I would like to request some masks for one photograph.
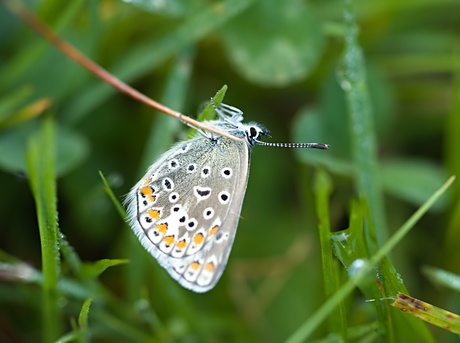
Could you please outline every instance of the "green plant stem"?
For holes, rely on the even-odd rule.
[[[358,35],[356,23],[351,10],[351,0],[345,0],[345,6],[344,17],[346,30],[345,41],[345,50],[343,58],[344,73],[341,85],[345,92],[348,109],[352,154],[356,168],[355,179],[359,195],[368,201],[372,219],[374,223],[369,227],[375,227],[375,232],[369,232],[373,244],[377,243],[377,246],[382,246],[388,236],[387,232],[383,201],[383,194],[379,175],[378,177],[377,143],[373,119],[372,108],[368,90],[364,56],[358,41]]]
[[[329,176],[324,169],[319,169],[315,175],[315,179],[316,209],[318,221],[318,226],[320,241],[324,284],[326,299],[331,296],[340,288],[340,272],[336,261],[333,254],[331,242],[331,230],[329,216],[329,198],[332,191],[332,183]],[[341,331],[343,338],[346,334],[347,324],[345,313],[345,308],[342,302],[339,307],[339,311],[332,313],[329,319],[329,330]]]
[[[58,294],[57,287],[60,270],[58,224],[55,165],[55,146],[54,121],[51,116],[46,116],[41,123],[41,130],[38,135],[32,137],[29,142],[27,160],[29,178],[32,191],[35,201],[40,237],[42,256],[43,284],[43,302],[42,306],[43,334],[42,338],[44,342],[53,342],[58,336],[60,330],[58,308]]]

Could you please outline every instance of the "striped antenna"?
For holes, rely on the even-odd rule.
[[[326,150],[330,147],[329,146],[328,144],[318,143],[276,143],[260,141],[256,140],[256,144],[258,145],[271,147],[292,148],[310,148],[317,149]]]

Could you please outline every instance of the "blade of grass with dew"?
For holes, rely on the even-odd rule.
[[[396,338],[407,342],[416,341],[431,341],[425,337],[429,335],[427,328],[421,322],[407,316],[403,316],[398,312],[390,311],[390,307],[388,303],[381,300],[389,294],[396,294],[402,291],[408,293],[403,283],[400,276],[387,257],[385,257],[380,260],[377,274],[370,274],[356,285],[367,299],[374,300],[368,305],[374,307],[380,324],[381,334],[386,342],[396,342]],[[350,225],[348,229],[332,234],[332,241],[335,254],[348,272],[352,276],[365,264],[369,261],[369,251],[365,237],[364,225],[370,221],[365,221],[365,216],[370,214],[364,201],[353,201],[351,206]]]
[[[460,334],[460,316],[417,299],[402,293],[398,293],[396,299],[392,304],[392,306],[399,309],[404,312],[416,317],[424,321],[447,330],[456,334]]]
[[[340,287],[340,271],[336,261],[333,255],[331,243],[331,230],[329,216],[329,200],[333,187],[332,182],[328,174],[323,168],[319,168],[315,174],[314,184],[316,209],[318,221],[318,227],[320,240],[325,294],[326,298],[332,296]],[[328,323],[330,332],[337,331],[341,332],[342,338],[346,340],[347,326],[346,310],[342,301],[339,306],[338,311],[334,311],[329,317]]]
[[[87,298],[89,299],[86,299],[82,306],[78,319],[78,341],[81,343],[86,343],[90,341],[90,337],[88,329],[88,319],[90,307],[92,302],[92,298]]]
[[[318,311],[302,324],[285,342],[292,343],[303,342],[308,339],[313,332],[346,296],[352,292],[356,285],[366,278],[368,273],[372,272],[381,259],[387,255],[405,236],[428,210],[437,199],[448,189],[455,179],[455,177],[451,177],[410,217],[382,247],[376,254],[371,257],[368,263],[364,264],[361,269],[357,270],[356,274],[352,277],[332,296],[318,309]]]
[[[69,266],[72,271],[75,275],[79,275],[80,273],[80,269],[82,265],[81,259],[80,258],[73,247],[74,246],[71,246],[66,237],[62,232],[59,232],[60,244],[60,250],[64,260]]]
[[[341,85],[345,93],[348,110],[349,130],[352,154],[356,170],[355,180],[359,195],[367,200],[377,232],[370,232],[371,239],[376,241],[377,246],[381,246],[388,236],[384,211],[381,182],[378,176],[377,141],[373,120],[371,103],[368,91],[365,62],[362,50],[358,42],[358,32],[357,24],[351,10],[352,0],[344,0],[345,42],[345,49],[343,59],[344,72],[342,76]]]
[[[52,342],[58,337],[61,330],[61,326],[58,307],[58,290],[57,286],[60,272],[59,244],[58,223],[55,163],[56,154],[55,145],[55,125],[54,118],[49,115],[44,117],[41,122],[40,131],[29,140],[28,145],[27,160],[28,174],[33,195],[35,200],[42,255],[43,284],[42,313],[43,326],[42,335],[43,342]]]

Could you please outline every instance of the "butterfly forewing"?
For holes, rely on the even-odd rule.
[[[127,197],[129,217],[133,228],[143,245],[176,280],[185,287],[198,292],[204,292],[212,288],[220,277],[226,265],[235,235],[248,178],[250,148],[247,143],[222,137],[212,138],[201,136],[191,140],[178,143],[161,157],[131,191]]]

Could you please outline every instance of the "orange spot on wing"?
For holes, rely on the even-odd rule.
[[[147,212],[150,217],[154,219],[158,219],[160,215],[160,211],[156,210],[149,209],[151,210],[147,210],[149,211]]]
[[[156,225],[155,228],[159,233],[164,235],[166,233],[168,226],[166,223],[163,223]]]
[[[195,235],[193,241],[196,245],[198,245],[202,243],[203,243],[204,239],[204,235],[201,233],[199,233]]]
[[[196,271],[196,270],[200,268],[201,264],[200,263],[195,261],[196,262],[192,262],[190,266],[191,269]]]
[[[215,269],[214,263],[210,262],[206,264],[205,269],[205,270],[209,272],[213,272]]]
[[[154,202],[156,198],[153,194],[153,189],[150,187],[145,187],[140,190],[140,192],[141,196],[148,199],[150,202]]]
[[[177,243],[176,246],[177,249],[181,250],[187,246],[186,240],[184,239],[183,239]]]
[[[144,181],[143,186],[149,185],[147,184],[151,183],[152,179],[153,178],[148,178]]]
[[[175,239],[176,238],[172,235],[168,236],[166,236],[163,240],[168,246],[172,245],[174,243]]]
[[[214,227],[213,226],[209,232],[208,237],[210,237],[214,235],[217,231],[219,228],[218,224],[217,226],[216,224]]]

